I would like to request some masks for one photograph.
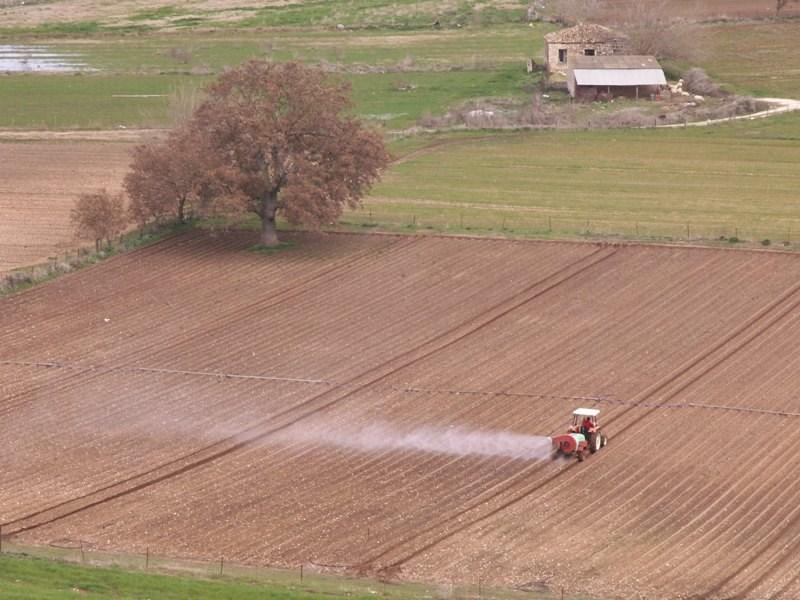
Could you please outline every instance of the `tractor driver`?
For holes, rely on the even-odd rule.
[[[588,438],[590,433],[594,430],[594,425],[590,417],[586,416],[583,421],[581,425],[580,432]]]

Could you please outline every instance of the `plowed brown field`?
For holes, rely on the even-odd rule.
[[[255,240],[250,233],[196,233],[177,237],[0,301],[0,473],[0,519],[4,533],[29,544],[71,539],[102,549],[280,565],[316,564],[344,571],[381,571],[400,578],[510,586],[536,582],[603,597],[789,599],[800,597],[800,508],[795,451],[800,441],[800,353],[800,255],[770,252],[376,235],[294,234],[295,247],[269,257],[245,251]],[[536,460],[467,452],[456,445],[443,453],[386,443],[396,433],[438,432],[449,441],[466,431],[549,435],[562,431],[572,409],[580,404],[600,407],[611,445],[585,462]]]
[[[132,145],[126,143],[66,142],[14,142],[0,144],[0,273],[19,267],[38,263],[78,247],[69,219],[70,213],[79,194],[105,187],[113,192],[118,191],[129,161],[128,156]]]

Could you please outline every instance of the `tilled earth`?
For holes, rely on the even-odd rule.
[[[800,255],[779,252],[386,235],[292,234],[293,247],[269,256],[248,251],[254,234],[193,232],[123,256],[0,301],[0,437],[4,442],[0,511],[3,533],[27,544],[79,539],[90,548],[274,565],[306,566],[408,579],[515,587],[531,584],[618,598],[800,598],[800,509],[793,454],[799,440]],[[455,441],[461,433],[551,435],[563,431],[573,407],[598,406],[610,445],[584,462],[470,452]],[[416,440],[422,431],[434,436],[433,445],[415,447],[387,443],[394,435]],[[435,452],[437,434],[451,446]]]
[[[103,143],[79,141],[47,141],[21,142],[0,142],[0,273],[22,266],[27,266],[58,257],[86,243],[75,239],[74,230],[70,222],[70,212],[80,194],[106,188],[113,193],[119,191],[121,180],[128,168],[131,143]]]

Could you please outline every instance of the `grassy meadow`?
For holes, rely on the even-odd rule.
[[[99,599],[108,598],[138,600],[148,598],[163,600],[301,600],[346,598],[362,600],[379,598],[385,600],[414,600],[479,597],[489,600],[599,600],[582,595],[563,595],[559,592],[507,590],[473,586],[440,586],[398,582],[390,583],[368,579],[319,574],[308,568],[301,578],[299,570],[245,567],[223,563],[223,576],[219,573],[220,563],[206,563],[150,557],[149,569],[143,570],[142,555],[134,558],[139,561],[134,567],[131,555],[106,555],[87,553],[85,563],[78,554],[69,558],[43,558],[54,549],[30,547],[25,550],[33,554],[0,554],[0,600],[63,600],[76,598]]]
[[[349,213],[344,221],[351,225],[370,228],[375,223],[389,223],[402,228],[547,236],[581,235],[668,240],[737,238],[754,241],[770,240],[770,245],[800,240],[800,113],[766,119],[736,122],[707,128],[528,132],[477,137],[452,136],[427,150],[399,149],[410,154],[395,165],[366,201],[364,209]]]
[[[324,597],[323,594],[231,581],[210,581],[186,577],[168,576],[126,571],[116,568],[91,568],[34,558],[27,558],[5,555],[0,557],[0,600],[27,600],[33,598],[41,600],[56,600],[79,597],[90,599],[117,598],[157,598],[165,600],[191,598],[199,600],[206,599],[242,599],[303,600]]]
[[[702,35],[698,37],[698,60],[714,79],[726,83],[731,90],[763,97],[784,97],[800,99],[800,60],[796,59],[794,52],[800,37],[800,18],[782,21],[738,22],[710,24],[702,27]]]
[[[391,131],[411,126],[426,114],[442,114],[452,105],[487,97],[521,98],[538,83],[541,75],[524,72],[525,57],[542,55],[543,35],[554,27],[542,24],[532,28],[520,24],[499,26],[490,30],[404,31],[303,31],[245,32],[239,37],[224,33],[109,37],[105,35],[95,39],[55,40],[47,44],[52,50],[77,57],[94,70],[76,74],[10,74],[0,77],[0,127],[29,128],[101,128],[169,125],[169,97],[177,88],[196,89],[206,84],[216,73],[251,58],[295,59],[323,65],[335,75],[351,82],[356,113]]]

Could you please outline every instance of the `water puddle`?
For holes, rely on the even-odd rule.
[[[55,51],[45,46],[21,45],[0,45],[0,72],[20,73],[33,72],[52,72],[61,73],[94,70],[81,60],[81,54]]]

